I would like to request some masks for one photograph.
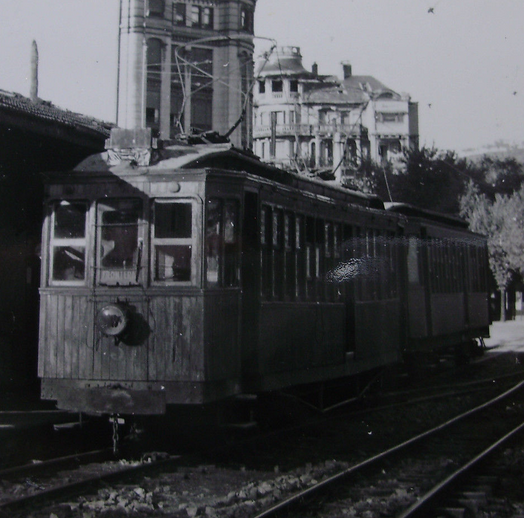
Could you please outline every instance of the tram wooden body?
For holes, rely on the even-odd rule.
[[[114,134],[106,152],[87,159],[71,172],[52,175],[46,186],[46,214],[43,229],[39,357],[42,398],[56,400],[60,409],[100,414],[163,414],[167,405],[206,405],[244,394],[255,394],[368,373],[422,353],[450,347],[460,348],[489,331],[486,241],[457,220],[402,205],[386,207],[378,198],[279,170],[227,144],[175,144],[154,150],[147,134],[122,130]]]

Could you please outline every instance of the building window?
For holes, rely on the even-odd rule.
[[[379,122],[390,123],[402,123],[404,119],[404,114],[402,113],[378,113],[377,116]]]
[[[150,107],[146,108],[146,124],[150,125],[153,124],[158,124],[159,122],[159,110],[155,108],[151,108]]]
[[[253,11],[249,9],[246,7],[242,7],[241,10],[240,29],[249,32],[253,32],[254,27],[253,24]]]
[[[149,0],[148,5],[148,16],[158,17],[162,17],[164,16],[165,6],[165,1],[163,0]]]
[[[264,94],[266,90],[265,87],[265,80],[259,80],[258,83],[258,90],[260,94]]]
[[[299,92],[298,91],[298,80],[290,80],[290,92],[295,93]]]
[[[178,26],[185,26],[186,24],[186,4],[182,3],[174,3],[173,6],[173,23]]]
[[[281,80],[272,80],[272,92],[282,92],[283,90],[283,81]]]
[[[202,28],[209,29],[213,29],[213,8],[208,7],[204,7],[201,11],[201,22]]]
[[[162,65],[163,44],[161,40],[154,38],[147,40],[147,65],[148,79],[151,78],[155,79],[159,81],[160,79],[160,73]]]
[[[200,27],[201,25],[201,10],[199,6],[197,6],[193,5],[192,7],[191,5],[191,25],[194,27]]]

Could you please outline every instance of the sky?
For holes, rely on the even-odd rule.
[[[263,38],[273,39],[280,46],[291,45],[300,47],[305,67],[309,69],[316,61],[320,74],[341,74],[341,61],[350,61],[355,75],[372,75],[393,90],[408,93],[419,106],[421,144],[458,151],[502,141],[524,144],[524,0],[258,0],[255,17],[256,50],[258,56],[272,44]],[[36,39],[39,52],[39,97],[61,107],[111,122],[115,121],[119,0],[0,0],[0,89],[29,96],[31,42]]]

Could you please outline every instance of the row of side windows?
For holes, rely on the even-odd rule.
[[[287,301],[339,301],[345,289],[350,289],[348,295],[361,300],[380,300],[398,297],[398,264],[399,244],[393,233],[372,229],[368,229],[287,211],[275,206],[266,205],[261,207],[260,231],[261,254],[260,258],[261,276],[261,295],[264,300]]]
[[[432,293],[459,293],[464,291],[481,292],[487,290],[487,273],[485,256],[486,252],[484,247],[471,243],[464,243],[458,244],[454,241],[442,239],[433,239],[428,242],[428,264],[430,288]]]
[[[190,27],[214,30],[214,9],[211,7],[189,4],[182,2],[174,2],[172,8],[172,22],[175,26]],[[253,34],[254,28],[254,11],[246,6],[241,6],[239,17],[239,29]],[[165,0],[148,0],[148,8],[147,13],[149,17],[164,18],[165,14]]]

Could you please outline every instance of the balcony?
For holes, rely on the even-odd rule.
[[[326,136],[333,136],[337,131],[347,136],[352,136],[356,138],[359,136],[359,127],[354,125],[312,124],[277,124],[275,128],[277,138],[278,137],[292,136],[314,137],[317,135],[321,137]],[[258,138],[271,137],[271,125],[255,125],[253,128],[253,137]]]

